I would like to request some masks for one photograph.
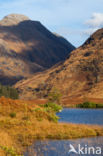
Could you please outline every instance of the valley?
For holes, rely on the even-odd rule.
[[[60,152],[66,152],[61,156],[66,156],[68,151],[67,147],[68,143],[73,143],[73,145],[80,142],[82,144],[89,142],[93,145],[101,145],[103,138],[103,124],[102,120],[103,116],[103,47],[103,28],[99,29],[90,36],[80,47],[76,48],[72,44],[59,34],[49,31],[41,22],[30,20],[27,16],[19,14],[11,14],[4,17],[0,22],[0,139],[0,156],[30,156],[39,156],[43,154],[46,156],[60,155]],[[45,147],[47,152],[45,154]],[[58,149],[55,151],[55,147]]]

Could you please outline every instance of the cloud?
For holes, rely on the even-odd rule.
[[[94,32],[103,27],[103,13],[93,13],[90,19],[86,20],[86,22],[84,23],[87,27],[88,25],[88,28],[82,31],[82,35],[87,35],[85,36],[93,34]]]
[[[90,19],[85,22],[88,26],[96,28],[97,27],[103,27],[103,13],[93,13],[93,14],[91,18],[92,19]]]
[[[85,0],[87,1],[79,0],[0,0],[0,19],[1,19],[5,16],[12,13],[16,13],[23,14],[27,16],[32,20],[40,21],[46,27],[53,32],[56,32],[61,34],[62,35],[75,45],[80,45],[88,36],[88,34],[90,34],[94,31],[99,27],[103,26],[102,22],[101,14],[103,18],[102,10],[103,12],[103,0]],[[91,14],[92,16],[89,20],[88,18]],[[85,23],[84,25],[84,22],[87,18],[88,19]],[[96,13],[92,15],[93,12],[97,12]],[[84,30],[84,36],[82,33]]]

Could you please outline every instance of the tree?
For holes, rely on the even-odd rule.
[[[59,103],[57,104],[61,104],[61,99],[62,95],[58,89],[54,88],[52,90],[48,95],[48,97],[49,101]]]
[[[0,84],[0,97],[3,96],[8,97],[6,98],[18,99],[19,97],[18,91],[14,88],[9,86],[4,86]]]

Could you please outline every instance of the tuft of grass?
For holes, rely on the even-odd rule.
[[[22,120],[29,120],[29,116],[23,116]]]

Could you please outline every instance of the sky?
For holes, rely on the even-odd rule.
[[[40,21],[41,23],[51,31],[61,35],[63,36],[70,42],[75,46],[77,47],[83,44],[88,37],[95,31],[98,29],[103,27],[103,0],[0,0],[0,19],[9,14],[14,13],[23,14],[27,16],[32,20]]]

